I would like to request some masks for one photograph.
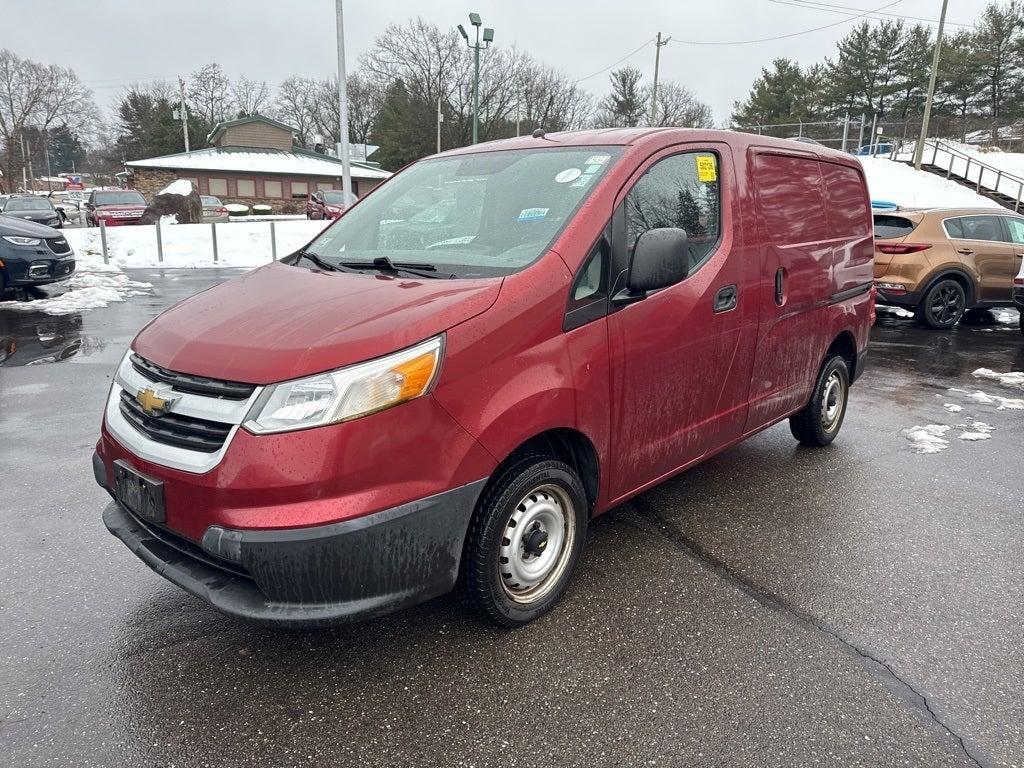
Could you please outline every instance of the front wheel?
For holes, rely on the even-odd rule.
[[[836,355],[827,359],[821,370],[809,403],[799,412],[790,417],[790,428],[793,435],[802,444],[807,446],[822,447],[829,445],[839,433],[845,416],[849,390],[849,372],[846,362],[841,356]]]
[[[559,600],[567,588],[583,548],[588,516],[588,507],[582,483],[574,469],[563,462],[538,455],[527,455],[511,463],[499,473],[480,499],[469,529],[462,562],[463,589],[476,609],[493,622],[506,627],[522,626],[550,610]]]
[[[926,326],[933,329],[948,329],[957,324],[965,313],[967,296],[966,291],[962,284],[956,280],[949,278],[940,280],[928,289],[917,310],[916,315],[919,321]]]

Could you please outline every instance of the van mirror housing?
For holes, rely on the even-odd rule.
[[[667,287],[680,282],[688,276],[691,267],[687,233],[682,228],[657,228],[646,231],[638,238],[631,257],[627,289],[630,295],[642,298],[647,292]]]

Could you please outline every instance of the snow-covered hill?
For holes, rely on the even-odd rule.
[[[907,164],[877,157],[860,157],[867,179],[872,200],[883,200],[895,203],[902,207],[969,207],[998,208],[996,203],[957,183],[924,171],[917,171]]]

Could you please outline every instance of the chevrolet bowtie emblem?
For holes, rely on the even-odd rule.
[[[150,416],[157,416],[167,412],[171,406],[178,398],[165,392],[161,392],[152,387],[147,387],[138,391],[135,397],[136,400],[146,414]]]

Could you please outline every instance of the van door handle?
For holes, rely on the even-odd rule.
[[[957,248],[957,252],[963,255],[970,255],[976,252],[972,249],[968,248]]]
[[[775,274],[775,303],[779,306],[783,306],[784,296],[784,268],[778,268]]]
[[[715,295],[714,304],[714,313],[720,313],[728,311],[736,307],[738,295],[737,286],[734,284],[720,288]]]

